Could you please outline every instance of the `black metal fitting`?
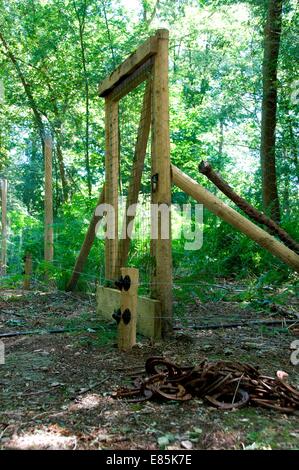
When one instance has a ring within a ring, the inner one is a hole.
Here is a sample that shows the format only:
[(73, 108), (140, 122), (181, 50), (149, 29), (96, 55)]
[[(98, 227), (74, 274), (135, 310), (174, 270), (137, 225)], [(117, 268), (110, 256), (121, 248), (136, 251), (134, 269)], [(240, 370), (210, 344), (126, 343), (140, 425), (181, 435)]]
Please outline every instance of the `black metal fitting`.
[(151, 180), (151, 182), (152, 192), (155, 193), (157, 189), (159, 176), (157, 172), (156, 174), (152, 175)]
[(131, 319), (131, 313), (129, 309), (125, 309), (125, 310), (122, 315), (122, 319), (125, 325), (129, 324), (129, 323)]
[(118, 309), (113, 311), (115, 312), (112, 314), (112, 318), (117, 322), (118, 325), (121, 319), (121, 311), (122, 310)]
[(120, 276), (120, 277), (116, 282), (115, 280), (115, 285), (119, 290), (123, 290), (128, 291), (130, 288), (131, 284), (131, 280), (129, 276), (127, 275), (124, 277)]

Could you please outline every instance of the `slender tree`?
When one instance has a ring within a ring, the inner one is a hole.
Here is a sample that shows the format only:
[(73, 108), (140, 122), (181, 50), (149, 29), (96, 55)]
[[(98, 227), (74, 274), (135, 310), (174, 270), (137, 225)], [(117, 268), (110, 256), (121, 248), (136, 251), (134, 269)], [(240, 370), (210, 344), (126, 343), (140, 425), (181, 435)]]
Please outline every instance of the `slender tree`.
[(277, 186), (276, 161), (276, 139), (275, 134), (277, 119), (277, 74), (281, 32), (282, 28), (282, 12), (283, 0), (268, 0), (268, 5), (267, 18), (264, 31), (264, 48), (263, 71), (263, 89), (262, 112), (261, 139), (261, 146), (260, 151), (262, 175), (262, 184), (263, 206), (265, 211), (276, 221), (280, 221), (280, 210)]
[(81, 9), (77, 6), (75, 1), (73, 1), (73, 4), (79, 27), (79, 36), (81, 56), (82, 66), (82, 70), (84, 78), (85, 88), (85, 160), (87, 176), (87, 181), (88, 193), (90, 197), (91, 195), (92, 186), (90, 165), (89, 148), (89, 131), (90, 113), (89, 104), (90, 98), (88, 73), (87, 69), (86, 48), (84, 40), (85, 25), (86, 21), (87, 8), (87, 4), (86, 0), (84, 0), (81, 6)]

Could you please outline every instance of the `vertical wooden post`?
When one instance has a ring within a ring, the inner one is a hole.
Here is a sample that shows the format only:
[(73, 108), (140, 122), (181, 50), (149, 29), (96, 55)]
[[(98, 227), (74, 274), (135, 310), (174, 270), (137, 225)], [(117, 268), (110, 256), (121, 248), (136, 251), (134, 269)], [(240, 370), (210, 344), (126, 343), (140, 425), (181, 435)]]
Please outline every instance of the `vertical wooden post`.
[(52, 138), (47, 136), (44, 140), (45, 178), (45, 197), (44, 201), (45, 215), (44, 240), (44, 259), (49, 262), (53, 261), (53, 249), (54, 251), (53, 242), (53, 201), (52, 178)]
[[(160, 211), (158, 222), (158, 236), (157, 240), (152, 240), (151, 245), (151, 253), (155, 261), (155, 269), (152, 280), (152, 296), (160, 300), (162, 309), (162, 336), (172, 333), (172, 262), (171, 239), (171, 218), (170, 214), (171, 206), (171, 180), (170, 157), (169, 116), (168, 68), (168, 51), (169, 31), (162, 29), (157, 31), (158, 46), (153, 68), (152, 93), (152, 178), (155, 182), (152, 186), (152, 204), (160, 205), (163, 204), (169, 208), (169, 213), (167, 216), (169, 224), (169, 231), (167, 239), (163, 239), (161, 235), (161, 226), (162, 220)], [(166, 217), (163, 217), (163, 222), (166, 222)]]
[(30, 253), (26, 253), (25, 258), (24, 274), (23, 287), (24, 290), (29, 290), (30, 288), (30, 279), (32, 271), (32, 256)]
[[(121, 292), (121, 318), (118, 327), (118, 348), (123, 351), (129, 351), (136, 343), (137, 308), (139, 272), (136, 268), (120, 268), (121, 275), (125, 282)], [(129, 284), (126, 283), (126, 278), (129, 282)]]
[(1, 274), (4, 275), (6, 274), (7, 260), (7, 180), (3, 179), (1, 183), (1, 197), (2, 217), (1, 221), (2, 225), (2, 229), (1, 250)]
[(106, 238), (105, 243), (105, 276), (106, 280), (115, 280), (119, 273), (117, 267), (118, 235), (118, 190), (119, 168), (119, 134), (118, 111), (118, 103), (111, 100), (107, 97), (105, 101), (105, 115), (106, 137), (105, 179), (105, 204), (110, 205), (114, 210), (114, 220), (113, 239)]

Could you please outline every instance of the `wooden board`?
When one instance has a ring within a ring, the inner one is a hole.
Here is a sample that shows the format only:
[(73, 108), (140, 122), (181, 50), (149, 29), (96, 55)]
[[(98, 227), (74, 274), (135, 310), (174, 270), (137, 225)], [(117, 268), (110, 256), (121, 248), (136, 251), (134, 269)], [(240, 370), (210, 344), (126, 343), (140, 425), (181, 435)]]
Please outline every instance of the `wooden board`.
[(115, 280), (119, 274), (116, 269), (118, 242), (118, 189), (119, 167), (119, 135), (118, 112), (118, 103), (112, 101), (106, 98), (105, 114), (106, 122), (106, 145), (105, 168), (105, 204), (112, 206), (114, 209), (114, 239), (105, 238), (105, 278), (108, 280)]
[[(157, 339), (161, 337), (161, 306), (160, 301), (141, 296), (138, 296), (137, 307), (137, 333), (150, 338), (155, 338)], [(96, 292), (97, 313), (102, 320), (109, 321), (113, 321), (112, 316), (113, 312), (119, 308), (121, 304), (121, 292), (115, 289), (98, 286)]]
[[(161, 301), (162, 315), (163, 319), (162, 324), (162, 334), (165, 336), (172, 333), (172, 257), (171, 234), (171, 218), (170, 214), (171, 204), (171, 182), (170, 159), (169, 116), (168, 68), (168, 30), (161, 30), (157, 32), (158, 45), (153, 67), (152, 96), (152, 177), (157, 174), (158, 180), (156, 188), (152, 193), (152, 204), (157, 205), (166, 205), (169, 209), (169, 214), (162, 218), (161, 213), (159, 211), (158, 230), (158, 239), (151, 239), (151, 254), (154, 259), (155, 268), (152, 279), (152, 296)], [(164, 238), (161, 229), (162, 223), (166, 223), (166, 217), (169, 223), (168, 234), (168, 238)]]
[[(118, 325), (118, 346), (119, 350), (123, 351), (127, 351), (131, 349), (136, 343), (136, 335), (137, 313), (138, 291), (139, 273), (138, 269), (134, 268), (129, 268), (121, 267), (121, 275), (124, 279), (127, 275), (130, 279), (130, 286), (128, 290), (122, 289), (121, 294), (121, 317), (120, 321)], [(127, 322), (124, 321), (125, 317), (128, 312), (130, 317)]]
[[(100, 97), (104, 97), (108, 95), (113, 89), (117, 85), (131, 74), (152, 56), (156, 53), (157, 49), (157, 34), (151, 37), (144, 43), (133, 53), (117, 68), (113, 71), (111, 75), (102, 81), (99, 86), (98, 91)], [(158, 29), (157, 33), (160, 31)]]

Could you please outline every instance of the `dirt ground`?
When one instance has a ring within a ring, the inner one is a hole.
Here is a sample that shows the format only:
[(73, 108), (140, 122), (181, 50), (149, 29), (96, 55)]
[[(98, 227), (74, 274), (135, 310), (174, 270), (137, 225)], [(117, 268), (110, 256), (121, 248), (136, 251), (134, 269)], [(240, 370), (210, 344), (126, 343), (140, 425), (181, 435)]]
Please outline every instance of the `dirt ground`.
[(143, 367), (147, 357), (161, 355), (175, 362), (186, 365), (197, 364), (204, 358), (211, 360), (227, 359), (247, 362), (259, 366), (266, 375), (275, 375), (278, 369), (288, 372), (290, 383), (299, 387), (299, 367), (290, 363), (290, 344), (296, 337), (282, 325), (284, 316), (281, 312), (259, 314), (234, 302), (217, 301), (203, 304), (195, 299), (186, 308), (189, 313), (189, 322), (214, 323), (251, 319), (282, 319), (281, 325), (277, 327), (262, 325), (227, 329), (177, 330), (172, 338), (164, 342), (155, 342), (140, 337), (136, 346), (130, 353), (119, 353), (116, 347), (116, 325), (102, 325), (95, 314), (95, 300), (93, 296), (55, 292), (25, 292), (14, 290), (1, 290), (0, 295), (0, 333), (60, 327), (73, 329), (72, 333), (38, 334), (5, 338), (5, 364), (0, 365), (0, 449), (234, 449), (299, 449), (299, 415), (287, 415), (261, 408), (250, 407), (228, 412), (218, 410), (197, 399), (181, 403), (173, 401), (161, 402), (130, 403), (112, 398), (111, 394), (118, 386), (130, 385), (130, 374)]

